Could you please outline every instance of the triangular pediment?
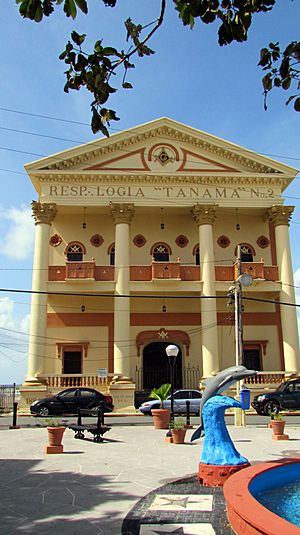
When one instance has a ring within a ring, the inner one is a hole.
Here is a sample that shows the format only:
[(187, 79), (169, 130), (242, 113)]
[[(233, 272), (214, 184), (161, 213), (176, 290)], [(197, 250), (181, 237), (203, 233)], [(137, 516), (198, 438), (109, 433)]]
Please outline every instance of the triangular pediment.
[(190, 176), (196, 177), (238, 176), (242, 177), (252, 175), (266, 176), (275, 175), (283, 179), (286, 185), (291, 181), (297, 170), (234, 144), (167, 118), (162, 118), (113, 135), (109, 138), (104, 138), (76, 147), (37, 161), (25, 166), (28, 173), (37, 187), (39, 179), (69, 175), (71, 177), (82, 175), (97, 177), (114, 175), (127, 176), (141, 175), (185, 177)]

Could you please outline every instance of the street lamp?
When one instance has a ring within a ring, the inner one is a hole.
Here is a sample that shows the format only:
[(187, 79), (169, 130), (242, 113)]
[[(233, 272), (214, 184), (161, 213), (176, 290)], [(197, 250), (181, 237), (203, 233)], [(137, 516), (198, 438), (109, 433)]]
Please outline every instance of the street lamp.
[(179, 352), (179, 350), (178, 346), (171, 344), (166, 347), (166, 353), (168, 357), (169, 361), (170, 371), (171, 395), (171, 407), (170, 422), (174, 421), (174, 369), (176, 358)]
[[(238, 244), (237, 256), (238, 270), (237, 277), (233, 284), (234, 291), (235, 313), (235, 330), (236, 352), (236, 365), (243, 365), (243, 321), (242, 288), (243, 286), (247, 287), (252, 286), (253, 278), (250, 274), (242, 273), (241, 258), (241, 246)], [(245, 417), (244, 413), (241, 409), (235, 408), (235, 426), (245, 426)], [(236, 398), (239, 399), (241, 383), (237, 381), (237, 387)]]

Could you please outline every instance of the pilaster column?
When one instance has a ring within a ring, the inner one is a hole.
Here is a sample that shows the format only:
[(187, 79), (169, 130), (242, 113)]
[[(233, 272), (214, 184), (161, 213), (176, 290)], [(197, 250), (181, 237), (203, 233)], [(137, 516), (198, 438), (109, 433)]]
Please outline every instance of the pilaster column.
[[(130, 316), (130, 302), (129, 293), (130, 271), (130, 256), (129, 252), (130, 248), (129, 233), (130, 223), (134, 214), (134, 204), (122, 204), (114, 203), (110, 205), (110, 212), (115, 224), (115, 286), (114, 309), (114, 372), (128, 378), (130, 377)], [(125, 295), (129, 297), (118, 297)]]
[[(202, 296), (216, 296), (215, 283), (215, 265), (212, 227), (216, 217), (216, 211), (217, 205), (200, 205), (198, 204), (193, 207), (192, 212), (193, 217), (198, 225), (199, 229), (200, 268), (201, 272), (201, 278), (203, 282), (202, 291)], [(202, 359), (203, 377), (208, 377), (218, 372), (219, 368), (218, 341), (217, 314), (217, 303), (215, 297), (205, 298), (200, 300), (201, 312), (202, 343)]]
[[(32, 215), (35, 221), (35, 240), (32, 285), (32, 292), (47, 292), (49, 256), (49, 236), (51, 224), (57, 212), (56, 204), (50, 203), (41, 203), (33, 200), (31, 204), (32, 210)], [(28, 363), (28, 370), (26, 382), (39, 383), (38, 375), (44, 372), (44, 348), (47, 324), (47, 294), (33, 293), (31, 300), (30, 333)]]
[[(294, 210), (294, 206), (276, 206), (274, 205), (267, 210), (267, 216), (273, 224), (275, 228), (275, 236), (278, 268), (279, 272), (279, 279), (281, 283), (280, 302), (295, 303), (295, 296), (292, 263), (290, 247), (289, 233), (288, 226)], [(300, 371), (299, 342), (296, 309), (294, 306), (280, 305), (284, 356), (285, 371)]]

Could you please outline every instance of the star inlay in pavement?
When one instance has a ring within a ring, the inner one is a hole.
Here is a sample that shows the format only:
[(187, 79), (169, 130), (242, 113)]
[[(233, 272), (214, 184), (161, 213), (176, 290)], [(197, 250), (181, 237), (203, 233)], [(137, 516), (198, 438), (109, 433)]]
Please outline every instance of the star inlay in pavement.
[(186, 508), (188, 503), (194, 503), (192, 502), (193, 501), (189, 502), (189, 496), (185, 497), (177, 498), (170, 498), (162, 496), (161, 495), (161, 499), (166, 500), (166, 504), (164, 504), (165, 506), (170, 505), (178, 505), (182, 507)]
[(178, 528), (177, 528), (173, 531), (167, 531), (169, 532), (163, 531), (154, 531), (152, 532), (158, 535), (166, 535), (166, 533), (169, 534), (185, 535), (189, 535), (182, 529), (184, 528), (180, 527)]

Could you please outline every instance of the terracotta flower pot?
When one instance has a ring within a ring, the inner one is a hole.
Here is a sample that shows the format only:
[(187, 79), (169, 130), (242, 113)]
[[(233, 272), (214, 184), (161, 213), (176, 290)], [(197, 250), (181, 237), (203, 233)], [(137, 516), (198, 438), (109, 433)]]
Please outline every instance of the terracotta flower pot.
[(152, 409), (152, 411), (153, 421), (155, 429), (167, 429), (169, 428), (170, 416), (170, 411), (167, 409)]
[(62, 441), (62, 439), (65, 429), (65, 427), (49, 427), (51, 426), (47, 427), (48, 433), (48, 440), (49, 446), (60, 446)]
[(284, 433), (285, 421), (283, 420), (273, 420), (272, 423), (272, 430), (274, 435), (283, 435)]
[(184, 442), (186, 431), (186, 429), (171, 429), (171, 432), (174, 444), (183, 444)]

